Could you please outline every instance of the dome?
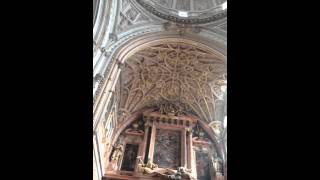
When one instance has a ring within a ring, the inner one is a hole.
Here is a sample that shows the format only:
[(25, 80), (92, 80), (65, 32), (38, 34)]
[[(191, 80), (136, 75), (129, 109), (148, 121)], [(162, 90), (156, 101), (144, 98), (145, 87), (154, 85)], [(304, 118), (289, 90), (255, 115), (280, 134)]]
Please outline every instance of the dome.
[(180, 11), (188, 11), (192, 12), (199, 11), (205, 11), (213, 9), (221, 5), (225, 0), (175, 0), (177, 1), (171, 0), (150, 0), (154, 3), (158, 5), (164, 7), (162, 8), (172, 9)]
[(150, 12), (159, 17), (168, 20), (186, 24), (195, 24), (206, 23), (218, 20), (226, 17), (227, 14), (225, 9), (221, 5), (227, 1), (225, 0), (137, 0), (138, 3)]

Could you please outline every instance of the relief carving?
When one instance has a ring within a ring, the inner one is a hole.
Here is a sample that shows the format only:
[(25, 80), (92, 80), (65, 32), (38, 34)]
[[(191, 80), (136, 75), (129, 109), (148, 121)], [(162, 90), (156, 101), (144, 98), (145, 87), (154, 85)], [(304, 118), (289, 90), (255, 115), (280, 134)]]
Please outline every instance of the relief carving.
[(223, 129), (222, 128), (222, 122), (220, 121), (212, 121), (209, 125), (212, 129), (216, 136), (219, 138), (221, 137), (221, 133)]
[[(126, 114), (131, 113), (145, 107), (154, 107), (160, 106), (156, 103), (166, 101), (174, 104), (178, 102), (185, 105), (185, 110), (198, 116), (205, 121), (211, 122), (215, 117), (215, 102), (219, 92), (215, 92), (218, 82), (226, 72), (226, 64), (222, 57), (190, 44), (182, 43), (167, 43), (149, 47), (139, 51), (133, 55), (125, 62), (121, 76), (121, 98), (120, 108), (121, 112)], [(181, 114), (181, 109), (169, 106), (160, 108), (161, 113), (169, 113), (170, 109), (172, 114), (178, 115)]]
[(160, 177), (164, 179), (181, 180), (197, 180), (192, 176), (191, 171), (191, 170), (184, 167), (180, 167), (176, 170), (168, 168), (159, 168), (157, 164), (152, 163), (149, 159), (147, 164), (144, 164), (141, 156), (136, 157), (139, 161), (138, 168), (139, 166), (139, 172), (140, 172), (147, 176), (152, 177)]
[(217, 176), (218, 175), (222, 175), (223, 173), (223, 164), (221, 158), (217, 157), (213, 160), (213, 166), (215, 170)]
[(118, 170), (119, 165), (119, 161), (123, 155), (124, 151), (124, 137), (122, 136), (120, 136), (117, 142), (117, 143), (113, 148), (113, 152), (111, 156), (111, 160), (109, 166), (108, 165), (108, 170), (109, 170), (113, 171)]
[(122, 32), (128, 30), (127, 27), (135, 24), (141, 22), (146, 22), (149, 20), (147, 16), (146, 16), (136, 8), (134, 6), (131, 1), (126, 0), (122, 0), (122, 5), (120, 10), (120, 14), (119, 16), (117, 30), (118, 32)]
[(137, 121), (136, 121), (131, 124), (125, 131), (127, 134), (132, 135), (144, 135), (144, 122), (141, 120)]
[(177, 102), (176, 103), (172, 102), (167, 102), (169, 103), (163, 103), (159, 105), (159, 112), (162, 114), (170, 115), (175, 116), (179, 116), (183, 114), (183, 108), (181, 104)]

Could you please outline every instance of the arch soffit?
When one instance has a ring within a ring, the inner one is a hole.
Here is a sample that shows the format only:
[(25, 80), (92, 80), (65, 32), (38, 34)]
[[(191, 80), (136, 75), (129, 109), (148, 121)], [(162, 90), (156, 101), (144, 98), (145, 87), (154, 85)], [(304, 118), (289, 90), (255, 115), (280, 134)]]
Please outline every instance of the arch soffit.
[[(135, 53), (145, 48), (155, 45), (163, 43), (178, 42), (190, 44), (196, 46), (198, 46), (221, 57), (225, 64), (227, 63), (226, 53), (226, 47), (224, 47), (225, 49), (220, 50), (220, 51), (216, 49), (217, 45), (214, 41), (210, 43), (205, 41), (201, 41), (201, 39), (196, 40), (195, 37), (185, 36), (181, 37), (176, 35), (165, 35), (153, 34), (151, 35), (147, 35), (137, 38), (133, 39), (124, 45), (120, 47), (118, 47), (113, 56), (116, 61), (117, 59), (117, 62), (123, 63), (131, 56)], [(114, 84), (110, 87), (114, 87), (117, 82), (120, 74), (118, 73), (114, 73), (112, 74), (118, 77), (109, 77), (109, 79), (114, 79), (112, 83)], [(118, 66), (114, 66), (115, 69)], [(106, 87), (105, 85), (102, 86)]]
[(180, 42), (200, 47), (207, 50), (212, 53), (221, 56), (226, 62), (227, 60), (227, 47), (223, 44), (218, 42), (213, 39), (206, 39), (206, 41), (203, 37), (199, 36), (191, 35), (181, 36), (174, 34), (152, 33), (149, 34), (140, 36), (141, 37), (134, 38), (128, 41), (121, 46), (120, 46), (116, 49), (114, 51), (113, 57), (123, 63), (132, 55), (137, 52), (147, 47), (160, 44), (173, 42), (178, 43)]

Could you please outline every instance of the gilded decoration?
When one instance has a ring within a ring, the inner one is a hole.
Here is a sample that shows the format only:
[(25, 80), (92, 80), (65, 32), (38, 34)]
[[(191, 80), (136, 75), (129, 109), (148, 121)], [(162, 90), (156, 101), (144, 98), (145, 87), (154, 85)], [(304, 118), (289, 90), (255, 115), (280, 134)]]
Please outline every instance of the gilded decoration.
[(184, 114), (184, 108), (182, 104), (178, 102), (167, 102), (163, 103), (159, 103), (158, 108), (159, 108), (159, 112), (162, 114), (169, 115), (178, 116), (182, 116), (180, 115)]
[[(121, 84), (120, 115), (123, 119), (131, 113), (146, 107), (154, 107), (159, 106), (158, 102), (169, 102), (183, 104), (185, 110), (198, 116), (203, 120), (209, 122), (215, 119), (215, 100), (222, 96), (221, 86), (226, 84), (224, 80), (226, 79), (226, 63), (225, 58), (221, 55), (191, 44), (181, 42), (179, 43), (168, 43), (152, 46), (139, 51), (127, 59), (120, 77)], [(178, 115), (180, 110), (175, 109), (174, 114)]]

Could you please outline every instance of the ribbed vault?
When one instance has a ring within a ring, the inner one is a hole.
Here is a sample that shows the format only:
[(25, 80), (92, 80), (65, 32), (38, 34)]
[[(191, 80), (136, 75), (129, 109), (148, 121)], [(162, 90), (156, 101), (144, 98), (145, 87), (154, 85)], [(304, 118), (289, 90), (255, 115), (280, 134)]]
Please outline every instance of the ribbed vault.
[(162, 103), (167, 102), (173, 103), (181, 105), (186, 112), (196, 115), (202, 120), (209, 122), (215, 120), (215, 105), (216, 100), (221, 99), (223, 94), (221, 87), (226, 84), (226, 57), (217, 52), (197, 46), (193, 44), (181, 42), (167, 42), (151, 46), (140, 50), (131, 56), (126, 60), (120, 76), (118, 84), (120, 91), (120, 104), (119, 102), (120, 121), (128, 117), (131, 113), (147, 107), (155, 107)]

